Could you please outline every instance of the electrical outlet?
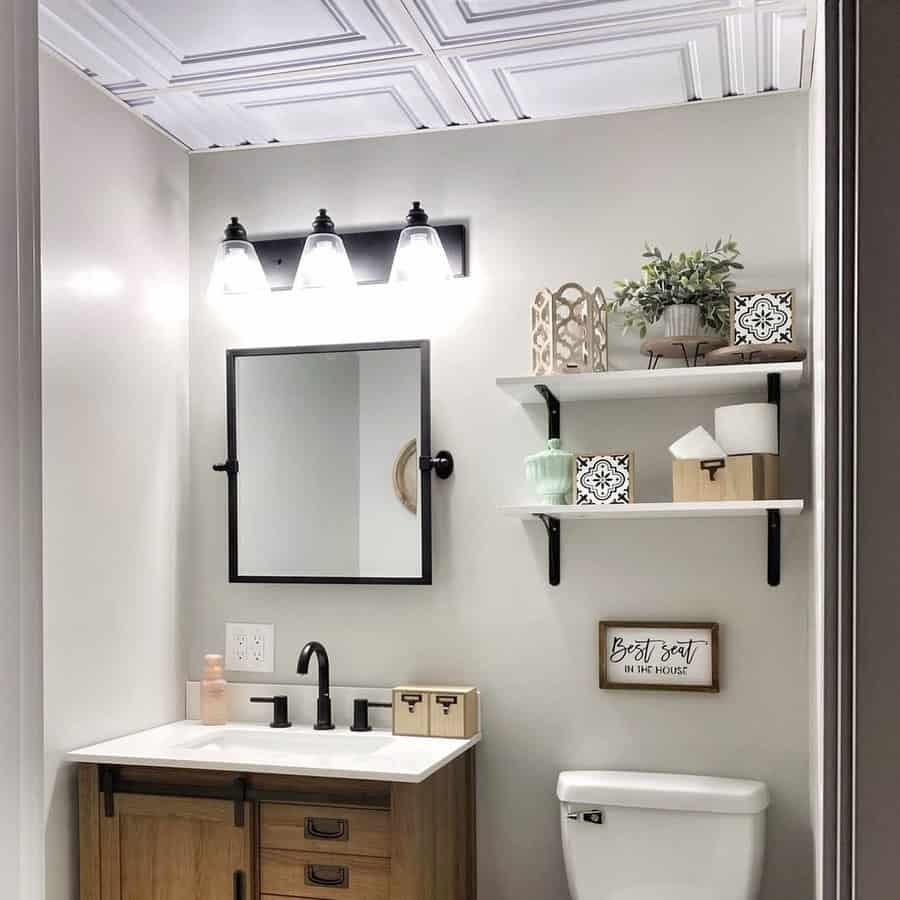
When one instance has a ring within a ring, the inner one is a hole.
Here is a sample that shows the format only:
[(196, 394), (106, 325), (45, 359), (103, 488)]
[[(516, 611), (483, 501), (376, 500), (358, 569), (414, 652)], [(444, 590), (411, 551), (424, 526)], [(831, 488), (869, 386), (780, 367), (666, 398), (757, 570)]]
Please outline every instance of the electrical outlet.
[(226, 670), (235, 671), (274, 672), (274, 626), (269, 624), (226, 623), (226, 655), (225, 666)]

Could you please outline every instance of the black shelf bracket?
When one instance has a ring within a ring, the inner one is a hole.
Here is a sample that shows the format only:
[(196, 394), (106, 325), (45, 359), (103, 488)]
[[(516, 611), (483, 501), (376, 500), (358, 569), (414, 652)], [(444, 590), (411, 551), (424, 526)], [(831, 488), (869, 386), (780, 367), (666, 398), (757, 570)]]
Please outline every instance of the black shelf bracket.
[(768, 584), (773, 587), (780, 585), (781, 579), (781, 511), (777, 509), (769, 509), (767, 513), (768, 559)]
[(561, 525), (559, 518), (544, 514), (536, 514), (536, 518), (540, 520), (545, 527), (548, 539), (548, 581), (551, 586), (558, 586), (560, 582), (561, 540), (560, 541)]
[(535, 384), (535, 389), (544, 399), (547, 407), (548, 421), (548, 439), (560, 439), (560, 404), (558, 399), (552, 392), (548, 386), (543, 384)]
[[(776, 509), (768, 509), (767, 514), (767, 556), (768, 584), (773, 587), (780, 585), (781, 579), (781, 511)], [(781, 452), (781, 409), (782, 385), (780, 373), (769, 373), (767, 377), (768, 402), (777, 406), (777, 426), (778, 452)]]
[(781, 430), (781, 408), (782, 386), (780, 373), (769, 373), (767, 377), (768, 402), (776, 405), (777, 409), (778, 447), (780, 454)]

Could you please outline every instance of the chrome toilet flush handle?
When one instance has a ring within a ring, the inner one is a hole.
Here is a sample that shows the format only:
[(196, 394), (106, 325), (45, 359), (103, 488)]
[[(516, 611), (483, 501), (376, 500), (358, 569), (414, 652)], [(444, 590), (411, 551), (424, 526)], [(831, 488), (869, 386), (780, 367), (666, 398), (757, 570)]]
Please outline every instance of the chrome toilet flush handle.
[(567, 819), (571, 821), (583, 821), (587, 823), (599, 825), (604, 823), (604, 815), (602, 810), (588, 810), (575, 813), (571, 813), (567, 814)]

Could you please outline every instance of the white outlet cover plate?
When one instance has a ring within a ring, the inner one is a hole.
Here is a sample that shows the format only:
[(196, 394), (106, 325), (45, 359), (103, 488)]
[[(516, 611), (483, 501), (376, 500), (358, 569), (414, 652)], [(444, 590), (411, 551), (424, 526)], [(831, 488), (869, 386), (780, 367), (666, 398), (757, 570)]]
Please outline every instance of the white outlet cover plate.
[(274, 624), (226, 623), (226, 650), (225, 667), (227, 671), (274, 672)]

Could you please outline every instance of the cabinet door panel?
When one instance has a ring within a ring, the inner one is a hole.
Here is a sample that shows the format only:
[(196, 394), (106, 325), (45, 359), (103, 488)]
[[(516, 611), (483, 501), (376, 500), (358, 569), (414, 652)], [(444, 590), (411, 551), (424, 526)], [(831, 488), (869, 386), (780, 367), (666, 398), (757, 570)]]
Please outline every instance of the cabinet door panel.
[[(234, 826), (234, 804), (219, 800), (128, 795), (115, 795), (115, 816), (101, 819), (101, 840), (102, 900), (252, 900), (252, 833), (249, 804), (245, 804), (244, 827)], [(235, 873), (241, 873), (236, 884)]]

